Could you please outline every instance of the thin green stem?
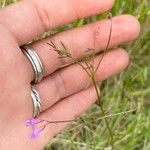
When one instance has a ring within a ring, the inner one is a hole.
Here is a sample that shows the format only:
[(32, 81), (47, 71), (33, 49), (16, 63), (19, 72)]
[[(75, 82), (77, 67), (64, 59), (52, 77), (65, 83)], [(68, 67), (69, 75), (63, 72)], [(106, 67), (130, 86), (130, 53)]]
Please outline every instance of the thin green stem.
[[(103, 115), (105, 115), (105, 112), (103, 106), (101, 105), (100, 98), (99, 90), (96, 83), (95, 77), (94, 75), (92, 79), (96, 92), (98, 101), (100, 102), (100, 108)], [(107, 119), (108, 118), (104, 118), (106, 124), (110, 137), (110, 142), (113, 150), (113, 136), (110, 126), (109, 128), (109, 123)]]
[(95, 70), (95, 75), (97, 71), (105, 55), (105, 54), (109, 48), (110, 42), (111, 42), (112, 32), (112, 18), (111, 14), (109, 14), (110, 22), (111, 22), (109, 36), (108, 41), (105, 49), (100, 60), (99, 61), (97, 66)]
[[(91, 73), (89, 72), (88, 71), (79, 61), (71, 56), (72, 57), (68, 57), (71, 59), (83, 69), (88, 75), (89, 76), (91, 77)], [(89, 66), (86, 64), (88, 68), (89, 70)]]

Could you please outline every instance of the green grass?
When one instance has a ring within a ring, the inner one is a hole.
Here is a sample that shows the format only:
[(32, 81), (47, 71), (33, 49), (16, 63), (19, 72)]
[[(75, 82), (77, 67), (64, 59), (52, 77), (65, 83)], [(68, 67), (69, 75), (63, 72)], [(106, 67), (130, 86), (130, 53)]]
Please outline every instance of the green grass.
[[(114, 150), (150, 150), (150, 16), (150, 0), (116, 0), (115, 6), (112, 10), (112, 14), (116, 15), (124, 13), (128, 13), (133, 15), (137, 17), (141, 23), (142, 29), (140, 37), (133, 43), (129, 43), (128, 45), (123, 45), (128, 51), (131, 59), (131, 63), (127, 69), (119, 75), (104, 82), (100, 84), (102, 91), (102, 97), (103, 105), (105, 109), (109, 115), (104, 117), (107, 117), (109, 121), (114, 137)], [(87, 113), (83, 115), (83, 120), (81, 121), (74, 122), (72, 126), (67, 129), (62, 133), (52, 140), (51, 140), (49, 145), (44, 149), (49, 150), (109, 150), (110, 146), (107, 141), (108, 137), (106, 126), (105, 124), (98, 105), (94, 104), (88, 111)], [(97, 15), (99, 16), (92, 17), (85, 19), (79, 20), (71, 24), (73, 28), (74, 27), (82, 25), (92, 21), (98, 20), (106, 15)], [(5, 0), (5, 4), (2, 0), (0, 4), (4, 6), (12, 2), (12, 0)], [(58, 28), (53, 32), (59, 32), (64, 30), (63, 26)]]

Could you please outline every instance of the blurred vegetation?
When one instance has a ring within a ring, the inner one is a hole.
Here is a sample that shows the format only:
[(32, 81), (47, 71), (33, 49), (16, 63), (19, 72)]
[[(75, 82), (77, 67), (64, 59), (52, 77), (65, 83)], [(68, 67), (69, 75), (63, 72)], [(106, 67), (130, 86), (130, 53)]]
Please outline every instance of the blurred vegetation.
[[(100, 84), (102, 91), (102, 97), (103, 105), (108, 114), (112, 114), (104, 117), (110, 118), (109, 119), (110, 126), (113, 132), (114, 138), (114, 150), (150, 150), (150, 0), (116, 0), (116, 3), (112, 11), (113, 16), (121, 14), (131, 14), (135, 16), (139, 19), (142, 28), (140, 37), (134, 42), (127, 45), (123, 45), (128, 51), (130, 56), (131, 62), (128, 68), (119, 75), (112, 78)], [(107, 142), (108, 136), (106, 130), (106, 126), (101, 115), (100, 109), (98, 104), (94, 104), (89, 110), (88, 112), (83, 115), (82, 121), (75, 122), (67, 129), (62, 133), (57, 136), (57, 137), (50, 141), (50, 144), (46, 146), (45, 150), (109, 150), (110, 148)], [(51, 33), (61, 32), (69, 28), (80, 26), (106, 17), (106, 14), (103, 14), (76, 21), (68, 25), (62, 26), (52, 31)], [(0, 0), (0, 5), (3, 7), (17, 0)]]

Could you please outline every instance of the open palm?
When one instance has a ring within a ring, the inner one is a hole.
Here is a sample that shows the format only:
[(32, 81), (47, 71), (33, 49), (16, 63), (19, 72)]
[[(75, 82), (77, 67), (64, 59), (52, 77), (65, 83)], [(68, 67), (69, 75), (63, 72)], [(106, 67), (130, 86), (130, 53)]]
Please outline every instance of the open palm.
[[(33, 112), (33, 106), (30, 93), (31, 89), (30, 84), (34, 77), (34, 73), (30, 63), (21, 51), (20, 46), (30, 41), (35, 37), (46, 31), (50, 30), (60, 25), (68, 23), (77, 19), (86, 17), (107, 11), (113, 6), (115, 0), (43, 0), (23, 0), (0, 10), (0, 86), (0, 136), (0, 150), (7, 150), (12, 148), (25, 150), (42, 149), (49, 140), (67, 126), (69, 123), (57, 124), (53, 124), (46, 128), (41, 135), (40, 139), (36, 141), (31, 140), (27, 137), (31, 129), (24, 126), (24, 121), (31, 117)], [(67, 47), (72, 55), (77, 58), (82, 57), (85, 53), (85, 49), (93, 47), (93, 31), (98, 28), (100, 29), (100, 34), (97, 39), (96, 49), (100, 50), (105, 49), (108, 39), (110, 23), (108, 19), (104, 20), (63, 32), (33, 43), (30, 46), (34, 48), (41, 59), (44, 67), (44, 74), (45, 78), (38, 84), (34, 85), (39, 92), (42, 102), (42, 111), (39, 117), (48, 120), (56, 120), (54, 121), (73, 119), (81, 114), (88, 109), (90, 105), (94, 103), (96, 99), (96, 95), (93, 85), (85, 89), (88, 80), (88, 76), (81, 67), (75, 64), (59, 69), (67, 63), (67, 61), (62, 61), (54, 51), (50, 51), (50, 47), (46, 44), (50, 41), (54, 41), (59, 47), (59, 41), (62, 41)], [(138, 35), (140, 29), (138, 21), (133, 17), (129, 15), (123, 15), (112, 18), (113, 25), (111, 42), (110, 43), (110, 48), (135, 39)], [(123, 49), (117, 48), (106, 53), (105, 57), (101, 63), (101, 67), (98, 71), (96, 77), (98, 81), (104, 80), (118, 73), (125, 68), (128, 64), (129, 59), (127, 53)], [(98, 62), (101, 56), (97, 56), (96, 61)]]

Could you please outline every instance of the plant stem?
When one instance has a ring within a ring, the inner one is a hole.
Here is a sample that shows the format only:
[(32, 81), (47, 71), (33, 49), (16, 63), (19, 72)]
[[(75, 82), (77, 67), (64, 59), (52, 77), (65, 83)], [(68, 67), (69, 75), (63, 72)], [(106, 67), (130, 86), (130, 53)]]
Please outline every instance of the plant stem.
[[(99, 90), (96, 83), (95, 76), (93, 76), (92, 79), (96, 92), (98, 101), (100, 102), (100, 108), (103, 115), (105, 115), (105, 112), (103, 106), (101, 105), (100, 98)], [(104, 118), (106, 124), (110, 137), (110, 142), (113, 150), (113, 135), (111, 130), (109, 126), (109, 123), (107, 119), (108, 118)]]

